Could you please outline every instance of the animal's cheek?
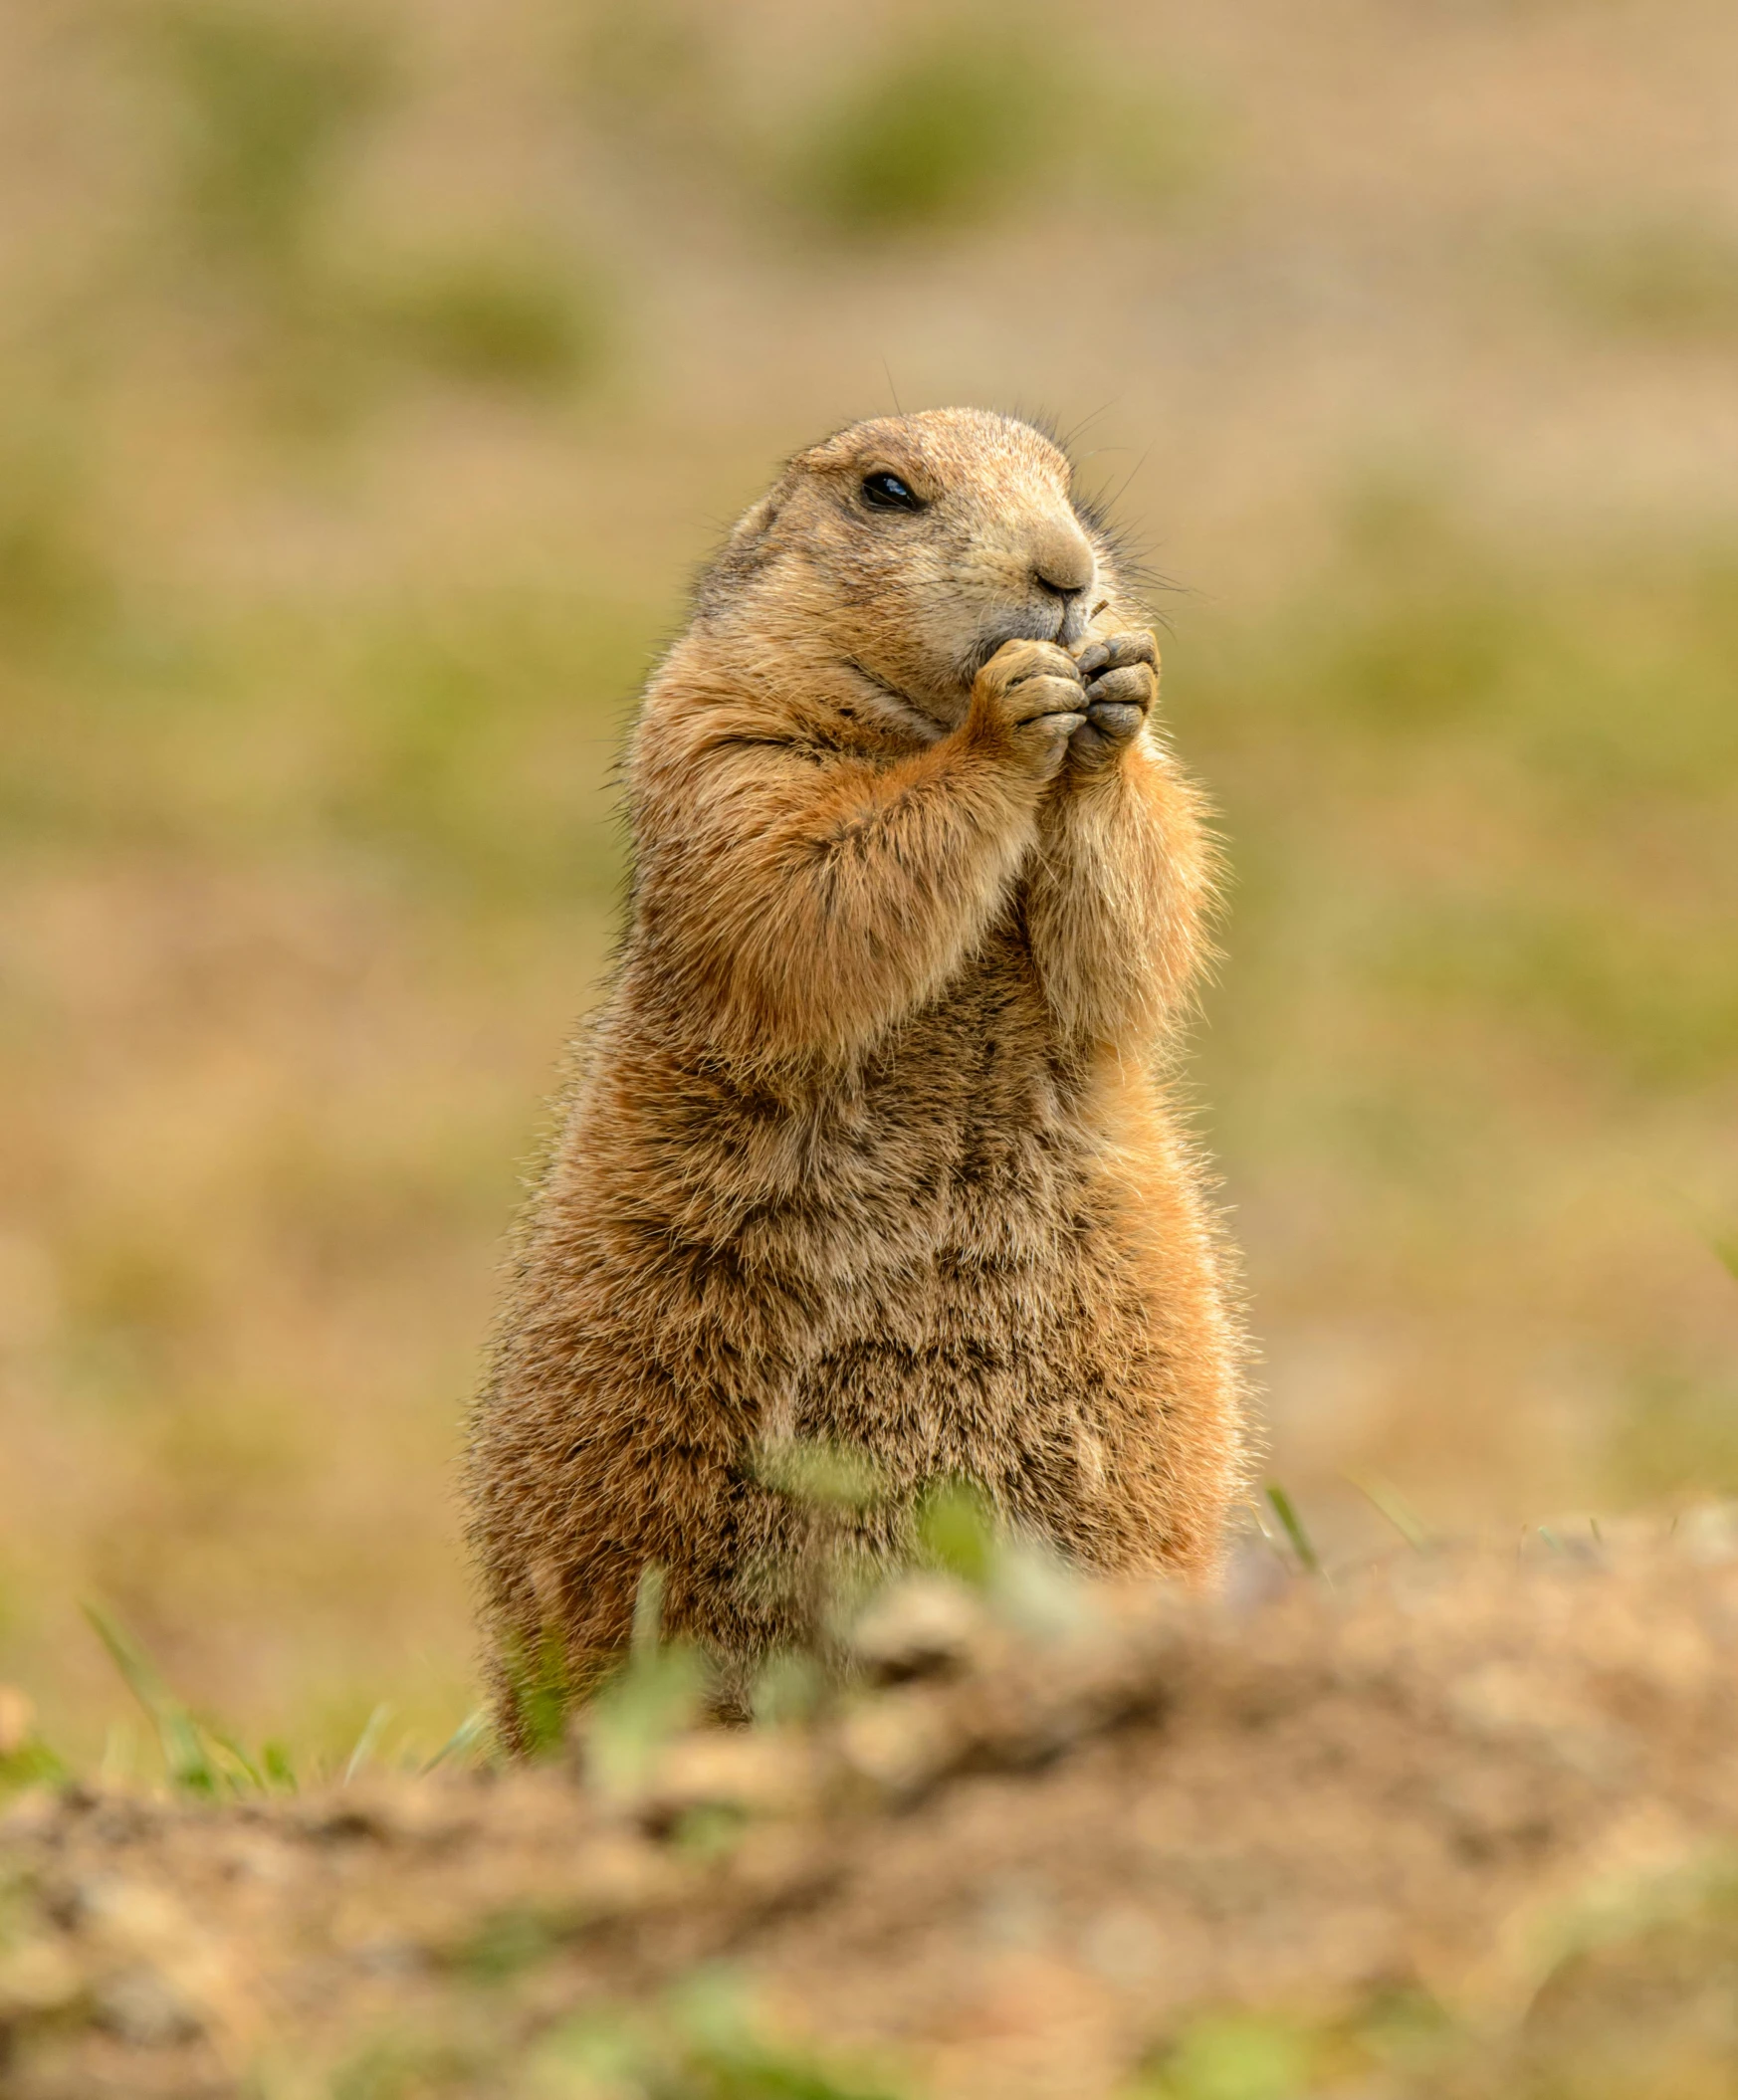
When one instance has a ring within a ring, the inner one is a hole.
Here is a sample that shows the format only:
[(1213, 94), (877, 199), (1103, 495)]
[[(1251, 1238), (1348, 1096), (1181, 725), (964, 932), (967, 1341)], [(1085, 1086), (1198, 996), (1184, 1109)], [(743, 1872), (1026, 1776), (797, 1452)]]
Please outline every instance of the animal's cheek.
[(992, 546), (973, 548), (948, 565), (949, 582), (959, 595), (978, 604), (1022, 603), (1032, 594), (1028, 567), (1015, 551)]

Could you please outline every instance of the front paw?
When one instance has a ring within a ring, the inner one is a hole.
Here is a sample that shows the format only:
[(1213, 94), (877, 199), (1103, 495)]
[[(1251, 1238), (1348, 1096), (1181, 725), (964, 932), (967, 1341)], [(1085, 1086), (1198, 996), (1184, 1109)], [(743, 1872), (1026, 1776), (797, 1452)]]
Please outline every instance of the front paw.
[(1076, 665), (1084, 686), (1087, 720), (1070, 737), (1069, 756), (1075, 768), (1091, 771), (1109, 764), (1135, 739), (1156, 702), (1159, 684), (1157, 643), (1150, 631), (1114, 635), (1091, 642), (1080, 653)]
[(1021, 769), (1046, 781), (1061, 767), (1073, 737), (1084, 726), (1085, 697), (1079, 671), (1068, 654), (1050, 642), (1019, 639), (1004, 644), (976, 677), (968, 726), (969, 733), (993, 740)]

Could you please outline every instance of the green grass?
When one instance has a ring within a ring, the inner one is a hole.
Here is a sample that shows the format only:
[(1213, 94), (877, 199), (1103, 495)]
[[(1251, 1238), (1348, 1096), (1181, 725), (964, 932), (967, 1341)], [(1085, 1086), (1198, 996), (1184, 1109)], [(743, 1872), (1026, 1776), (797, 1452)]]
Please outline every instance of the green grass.
[(0, 1804), (12, 1793), (37, 1785), (57, 1785), (70, 1777), (69, 1768), (48, 1744), (33, 1736), (0, 1753)]
[(846, 242), (978, 225), (1033, 203), (1066, 198), (1078, 208), (1152, 219), (1212, 188), (1225, 155), (1223, 126), (1204, 101), (1173, 82), (1132, 73), (1111, 43), (1091, 31), (1059, 41), (1024, 8), (987, 15), (959, 7), (943, 10), (920, 35), (895, 41), (873, 64), (858, 68), (807, 127), (793, 120), (788, 189), (810, 219)]
[(220, 6), (203, 0), (167, 0), (139, 24), (174, 104), (178, 194), (190, 238), (214, 261), (249, 278), (285, 276), (302, 268), (335, 184), (340, 162), (387, 101), (393, 67), (379, 33), (334, 13), (306, 11), (255, 0)]
[[(250, 1752), (228, 1728), (194, 1712), (176, 1692), (152, 1654), (112, 1613), (87, 1602), (83, 1612), (117, 1674), (149, 1722), (163, 1777), (174, 1791), (213, 1801), (297, 1792), (305, 1778), (289, 1745), (274, 1737)], [(388, 1760), (383, 1751), (394, 1716), (390, 1705), (376, 1702), (346, 1753), (334, 1760), (313, 1759), (305, 1776), (315, 1784), (351, 1782), (378, 1764), (401, 1773), (421, 1773), (487, 1763), (498, 1755), (486, 1715), (473, 1712), (430, 1757), (400, 1742)], [(0, 1758), (0, 1791), (41, 1781), (55, 1782), (70, 1777), (67, 1765), (33, 1735)], [(129, 1754), (114, 1779), (135, 1783), (142, 1775)]]
[(438, 604), (412, 599), (370, 607), (339, 627), (317, 608), (270, 604), (180, 627), (138, 608), (78, 631), (55, 660), (0, 670), (0, 692), (18, 728), (0, 775), (0, 843), (47, 838), (116, 851), (165, 846), (262, 858), (358, 851), (448, 888), (532, 897), (545, 910), (558, 896), (608, 897), (620, 863), (607, 780), (665, 612), (532, 590)]
[(524, 244), (469, 254), (438, 254), (401, 275), (378, 305), (379, 323), (387, 343), (441, 376), (555, 397), (596, 374), (607, 358), (611, 328), (610, 303), (599, 287), (560, 251), (536, 252)]
[(838, 231), (854, 234), (888, 233), (982, 216), (1042, 178), (1065, 141), (1050, 112), (1057, 56), (1014, 27), (988, 40), (970, 26), (946, 27), (929, 41), (900, 50), (880, 73), (851, 88), (819, 127), (802, 169), (802, 194)]
[(1558, 238), (1543, 248), (1542, 263), (1546, 284), (1571, 316), (1612, 332), (1671, 345), (1721, 348), (1738, 339), (1738, 239), (1727, 226), (1686, 217), (1594, 227)]
[(1316, 1549), (1290, 1495), (1277, 1482), (1269, 1482), (1264, 1490), (1266, 1499), (1278, 1520), (1298, 1565), (1306, 1574), (1317, 1575), (1322, 1575), (1322, 1565)]
[[(1487, 1381), (1477, 1350), (1525, 1351), (1540, 1322), (1599, 1369), (1583, 1422), (1607, 1429), (1597, 1471), (1559, 1497), (1625, 1498), (1695, 1480), (1722, 1487), (1732, 1480), (1731, 1344), (1722, 1299), (1704, 1283), (1694, 1328), (1668, 1307), (1667, 1273), (1695, 1263), (1709, 1235), (1691, 1217), (1728, 1218), (1734, 1194), (1718, 1163), (1738, 1015), (1738, 865), (1728, 844), (1738, 830), (1738, 604), (1733, 551), (1722, 544), (1553, 556), (1467, 534), (1445, 509), (1386, 492), (1349, 506), (1342, 548), (1307, 592), (1262, 623), (1228, 623), (1186, 608), (1167, 650), (1166, 697), (1182, 747), (1204, 773), (1222, 808), (1233, 876), (1227, 963), (1209, 1001), (1198, 1079), (1244, 1214), (1286, 1219), (1286, 1273), (1258, 1270), (1265, 1320), (1280, 1329), (1331, 1301), (1387, 1326), (1395, 1355), (1381, 1426), (1342, 1460), (1398, 1482), (1454, 1472), (1453, 1446), (1420, 1441)], [(1619, 1244), (1652, 1248), (1649, 1286), (1610, 1287)], [(1504, 1432), (1493, 1418), (1478, 1431), (1485, 1460)], [(1679, 1394), (1652, 1433), (1658, 1392)]]
[(297, 1779), (289, 1754), (281, 1744), (269, 1743), (252, 1756), (227, 1732), (196, 1717), (170, 1687), (152, 1657), (114, 1617), (93, 1604), (85, 1605), (86, 1616), (122, 1679), (151, 1724), (169, 1783), (178, 1790), (212, 1799), (295, 1789)]
[(33, 418), (16, 407), (0, 429), (0, 635), (11, 650), (37, 648), (80, 623), (103, 619), (109, 607), (111, 579), (92, 534), (88, 514), (88, 492), (82, 451), (64, 413), (41, 407)]
[(570, 2020), (557, 2027), (538, 2051), (535, 2071), (552, 2100), (901, 2100), (901, 2089), (769, 2040), (753, 2016), (746, 1996), (727, 1975), (702, 1971), (657, 2007), (642, 2013), (607, 2013)]

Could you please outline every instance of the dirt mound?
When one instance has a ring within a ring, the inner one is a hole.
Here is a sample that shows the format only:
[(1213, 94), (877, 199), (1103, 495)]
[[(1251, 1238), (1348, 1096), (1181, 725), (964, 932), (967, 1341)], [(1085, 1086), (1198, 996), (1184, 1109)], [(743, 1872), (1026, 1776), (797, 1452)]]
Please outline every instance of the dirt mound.
[(659, 1737), (655, 1695), (619, 1701), (567, 1758), (534, 1771), (368, 1780), (313, 1796), (212, 1807), (78, 1787), (20, 1797), (5, 1820), (0, 1998), (5, 2090), (23, 2100), (79, 2095), (805, 2095), (1096, 2096), (1135, 2090), (1193, 2100), (1287, 2100), (1288, 2095), (1727, 2093), (1738, 2062), (1730, 1838), (1738, 1827), (1738, 1520), (1716, 1510), (1621, 1539), (1537, 1537), (1523, 1550), (1409, 1553), (1333, 1587), (1250, 1562), (1213, 1605), (1155, 1589), (1021, 1595), (920, 1581), (886, 1599), (862, 1638), (874, 1686), (806, 1723)]

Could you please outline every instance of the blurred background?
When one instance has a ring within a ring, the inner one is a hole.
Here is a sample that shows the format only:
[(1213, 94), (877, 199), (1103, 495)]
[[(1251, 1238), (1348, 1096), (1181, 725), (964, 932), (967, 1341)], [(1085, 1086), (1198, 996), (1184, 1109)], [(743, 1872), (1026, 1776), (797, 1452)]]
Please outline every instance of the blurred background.
[(185, 1694), (238, 1726), (330, 1754), (383, 1705), (390, 1739), (435, 1744), (471, 1703), (471, 1640), (451, 1470), (503, 1240), (563, 1043), (607, 962), (621, 860), (610, 773), (638, 680), (682, 617), (687, 576), (784, 454), (857, 415), (954, 401), (1049, 411), (1164, 580), (1167, 711), (1219, 807), (1236, 879), (1194, 1078), (1244, 1245), (1278, 1477), (1328, 1552), (1356, 1552), (1385, 1533), (1359, 1482), (1401, 1495), (1430, 1528), (1472, 1530), (1738, 1482), (1738, 11), (1725, 0), (1088, 0), (1070, 10), (781, 0), (38, 0), (0, 11), (0, 1669), (71, 1756), (129, 1758), (124, 1694), (77, 1607), (97, 1599), (141, 1635)]

